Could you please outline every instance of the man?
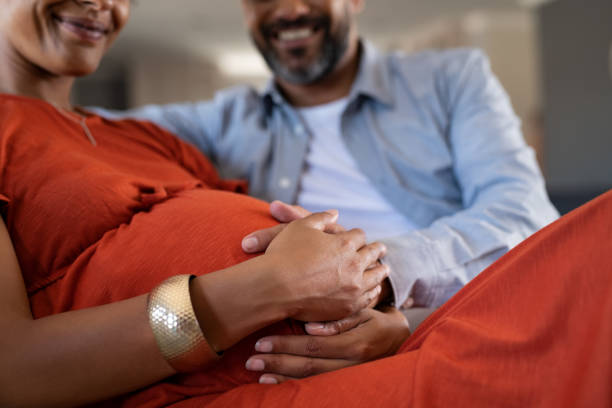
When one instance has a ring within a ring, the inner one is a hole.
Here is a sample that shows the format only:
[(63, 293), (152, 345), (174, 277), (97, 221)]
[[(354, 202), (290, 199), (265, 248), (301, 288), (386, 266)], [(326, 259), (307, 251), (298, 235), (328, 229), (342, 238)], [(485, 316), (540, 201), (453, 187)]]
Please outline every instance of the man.
[[(388, 290), (395, 303), (437, 308), (477, 274), (525, 238), (559, 216), (548, 199), (534, 155), (521, 136), (520, 125), (506, 95), (481, 51), (457, 50), (411, 55), (383, 55), (357, 35), (356, 15), (363, 9), (364, 0), (242, 0), (246, 25), (253, 41), (275, 76), (263, 93), (244, 87), (221, 91), (212, 102), (146, 107), (127, 115), (150, 119), (195, 145), (216, 164), (223, 177), (249, 179), (251, 195), (264, 199), (295, 203), (311, 211), (339, 208), (341, 225), (364, 228), (369, 239), (383, 241), (388, 249), (384, 262), (392, 266)], [(263, 243), (244, 240), (251, 250), (261, 249)]]

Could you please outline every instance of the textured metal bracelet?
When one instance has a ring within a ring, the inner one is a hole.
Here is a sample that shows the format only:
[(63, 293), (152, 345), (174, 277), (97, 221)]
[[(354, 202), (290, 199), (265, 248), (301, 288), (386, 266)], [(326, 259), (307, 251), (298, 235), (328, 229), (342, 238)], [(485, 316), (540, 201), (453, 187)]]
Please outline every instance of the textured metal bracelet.
[(147, 309), (150, 324), (161, 353), (170, 365), (178, 372), (188, 372), (198, 370), (218, 359), (219, 355), (210, 347), (204, 336), (200, 327), (193, 308), (190, 295), (189, 284), (194, 275), (178, 275), (168, 279), (155, 288), (149, 295)]

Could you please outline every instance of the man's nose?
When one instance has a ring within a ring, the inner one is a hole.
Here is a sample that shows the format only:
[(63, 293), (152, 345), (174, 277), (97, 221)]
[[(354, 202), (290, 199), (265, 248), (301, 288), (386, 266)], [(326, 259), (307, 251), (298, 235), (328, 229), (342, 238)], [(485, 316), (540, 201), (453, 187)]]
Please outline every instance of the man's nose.
[(307, 15), (311, 12), (311, 8), (308, 0), (277, 0), (277, 4), (274, 13), (274, 19), (294, 20)]

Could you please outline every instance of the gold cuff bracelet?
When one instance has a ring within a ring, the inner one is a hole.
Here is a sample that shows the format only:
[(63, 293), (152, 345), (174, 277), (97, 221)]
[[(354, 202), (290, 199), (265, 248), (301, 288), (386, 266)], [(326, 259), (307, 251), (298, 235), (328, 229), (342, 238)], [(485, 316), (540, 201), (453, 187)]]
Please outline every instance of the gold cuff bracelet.
[(177, 372), (188, 372), (197, 370), (218, 359), (219, 355), (212, 350), (205, 338), (200, 327), (193, 308), (190, 295), (189, 284), (194, 275), (178, 275), (165, 280), (149, 294), (147, 308), (149, 322), (162, 355)]

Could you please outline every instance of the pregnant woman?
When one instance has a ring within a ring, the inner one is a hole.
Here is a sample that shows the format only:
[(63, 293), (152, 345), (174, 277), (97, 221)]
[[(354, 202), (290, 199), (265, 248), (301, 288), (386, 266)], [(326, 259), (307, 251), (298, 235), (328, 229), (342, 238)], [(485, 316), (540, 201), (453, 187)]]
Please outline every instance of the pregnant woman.
[[(134, 121), (108, 121), (70, 105), (69, 94), (75, 77), (92, 73), (128, 18), (130, 0), (0, 0), (0, 247), (0, 406), (75, 406), (87, 404), (134, 407), (373, 406), (601, 406), (611, 405), (612, 282), (610, 248), (612, 197), (609, 193), (532, 237), (479, 276), (411, 335), (393, 357), (301, 380), (274, 385), (256, 384), (259, 376), (244, 369), (245, 361), (253, 354), (256, 340), (266, 336), (273, 344), (271, 354), (282, 349), (278, 335), (304, 334), (301, 322), (342, 319), (375, 303), (388, 270), (375, 261), (385, 254), (382, 244), (366, 244), (360, 231), (343, 231), (335, 224), (336, 212), (316, 214), (289, 224), (258, 258), (246, 255), (239, 246), (242, 238), (251, 232), (276, 225), (268, 216), (268, 205), (241, 194), (243, 183), (220, 180), (210, 163), (189, 146), (151, 124)], [(410, 334), (400, 313), (388, 311), (395, 324), (388, 335), (401, 343)], [(315, 359), (321, 351), (311, 347)]]
[[(0, 320), (1, 334), (0, 406), (67, 406), (98, 401), (147, 387), (143, 393), (120, 398), (156, 402), (174, 390), (172, 383), (182, 384), (185, 391), (200, 380), (199, 394), (215, 394), (244, 383), (257, 382), (257, 376), (243, 369), (255, 342), (247, 336), (267, 326), (266, 333), (300, 333), (301, 327), (284, 319), (323, 320), (343, 318), (369, 305), (376, 297), (388, 270), (380, 265), (369, 268), (385, 253), (382, 244), (365, 245), (363, 234), (357, 231), (331, 233), (337, 213), (318, 214), (290, 225), (262, 256), (250, 259), (241, 249), (240, 240), (251, 231), (274, 225), (266, 204), (243, 195), (244, 183), (221, 181), (210, 163), (199, 153), (153, 125), (129, 121), (109, 122), (72, 107), (68, 100), (74, 77), (92, 72), (127, 19), (130, 4), (128, 0), (106, 1), (10, 0), (2, 2), (0, 48), (0, 201), (2, 209), (2, 266), (0, 270)], [(167, 324), (174, 318), (196, 327), (195, 347), (177, 348)], [(194, 371), (198, 374), (159, 383), (179, 371)], [(164, 296), (177, 297), (184, 303), (163, 302)], [(19, 268), (12, 253), (11, 241), (18, 259)], [(159, 299), (148, 294), (155, 288)], [(224, 350), (222, 362), (214, 362)]]

